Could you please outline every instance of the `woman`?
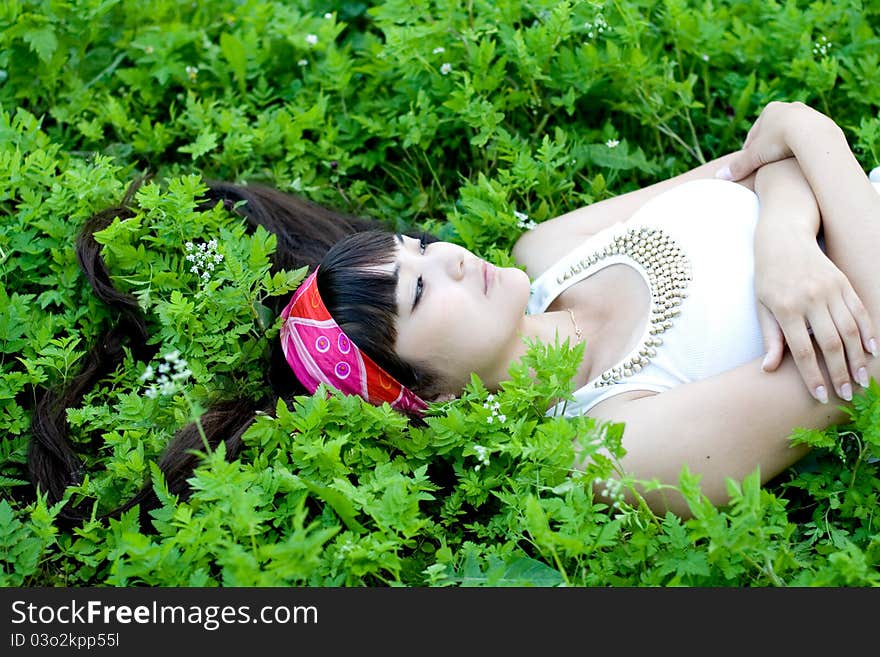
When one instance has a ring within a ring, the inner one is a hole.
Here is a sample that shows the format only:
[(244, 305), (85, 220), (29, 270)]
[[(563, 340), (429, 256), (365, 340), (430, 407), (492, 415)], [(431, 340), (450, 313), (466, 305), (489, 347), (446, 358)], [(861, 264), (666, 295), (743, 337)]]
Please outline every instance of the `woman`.
[[(320, 381), (395, 407), (417, 419), (431, 402), (451, 399), (476, 372), (489, 389), (497, 388), (513, 362), (525, 352), (525, 337), (586, 343), (577, 376), (575, 402), (547, 412), (584, 413), (625, 424), (623, 466), (637, 477), (675, 483), (683, 464), (702, 476), (703, 492), (718, 504), (726, 499), (725, 478), (742, 478), (759, 464), (765, 481), (804, 456), (804, 448), (790, 449), (787, 438), (795, 426), (825, 427), (844, 418), (829, 396), (851, 399), (853, 381), (863, 385), (877, 372), (874, 325), (880, 312), (880, 295), (870, 287), (871, 257), (880, 246), (880, 200), (856, 163), (839, 130), (828, 118), (802, 105), (772, 103), (756, 122), (744, 150), (672, 179), (547, 221), (518, 240), (512, 255), (526, 270), (493, 268), (457, 245), (374, 231), (367, 221), (335, 216), (272, 191), (215, 185), (208, 202), (245, 200), (244, 217), (279, 234), (279, 268), (307, 265), (314, 270), (281, 311), (281, 352), (273, 357), (268, 378), (276, 397), (258, 406), (228, 404), (208, 413), (201, 423), (209, 440), (226, 439), (228, 454), (234, 455), (255, 410), (272, 411), (276, 398), (314, 391)], [(78, 460), (64, 441), (64, 430), (52, 396), (39, 407), (30, 459), (34, 480), (58, 497), (66, 484), (77, 480)], [(160, 465), (173, 492), (183, 491), (201, 437), (190, 426), (173, 442)], [(98, 220), (83, 234), (81, 261), (100, 261), (99, 249), (86, 238), (103, 224)], [(681, 498), (645, 495), (654, 508), (687, 513)], [(91, 280), (106, 300), (124, 307), (123, 295), (107, 291), (107, 271)], [(147, 489), (127, 505), (150, 506)], [(719, 167), (739, 183), (711, 178)], [(132, 311), (128, 322), (143, 336), (142, 324)], [(821, 225), (825, 252), (815, 240)], [(84, 372), (78, 395), (89, 378)], [(783, 341), (793, 355), (783, 356)]]

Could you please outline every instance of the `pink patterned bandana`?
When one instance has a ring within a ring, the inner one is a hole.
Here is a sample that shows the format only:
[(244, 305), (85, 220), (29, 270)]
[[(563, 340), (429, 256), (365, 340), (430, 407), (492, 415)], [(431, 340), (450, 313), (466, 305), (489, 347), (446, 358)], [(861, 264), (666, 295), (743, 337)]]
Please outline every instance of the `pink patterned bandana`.
[(301, 284), (281, 314), (283, 321), (280, 331), (282, 347), (287, 361), (297, 378), (310, 393), (314, 393), (320, 383), (324, 383), (347, 394), (354, 394), (377, 406), (385, 402), (397, 410), (421, 415), (428, 408), (428, 404), (386, 372), (357, 347), (341, 329), (326, 309), (318, 291), (316, 280), (317, 269)]

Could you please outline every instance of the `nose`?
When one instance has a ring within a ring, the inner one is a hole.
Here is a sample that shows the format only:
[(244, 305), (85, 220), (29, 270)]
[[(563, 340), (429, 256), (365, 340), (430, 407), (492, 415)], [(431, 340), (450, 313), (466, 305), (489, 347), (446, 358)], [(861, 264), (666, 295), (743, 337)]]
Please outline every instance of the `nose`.
[(453, 254), (448, 265), (450, 278), (457, 281), (463, 279), (465, 275), (465, 260), (462, 254)]
[(451, 244), (445, 244), (439, 248), (435, 248), (434, 255), (429, 248), (428, 252), (428, 256), (431, 260), (431, 254), (435, 256), (431, 264), (444, 274), (454, 281), (461, 281), (465, 276), (466, 271), (465, 262), (465, 257), (466, 251)]

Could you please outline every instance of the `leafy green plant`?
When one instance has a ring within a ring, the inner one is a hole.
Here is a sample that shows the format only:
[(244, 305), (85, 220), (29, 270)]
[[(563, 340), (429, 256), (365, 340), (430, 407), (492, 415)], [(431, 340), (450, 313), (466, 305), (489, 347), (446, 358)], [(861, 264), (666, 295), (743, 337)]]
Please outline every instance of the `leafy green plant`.
[[(0, 431), (0, 584), (7, 586), (875, 586), (880, 558), (878, 522), (880, 391), (875, 381), (853, 401), (849, 423), (821, 432), (795, 429), (791, 440), (813, 446), (812, 456), (762, 488), (758, 471), (730, 484), (731, 504), (719, 509), (702, 496), (699, 480), (684, 469), (679, 484), (694, 517), (656, 516), (636, 496), (627, 504), (617, 493), (656, 485), (619, 477), (624, 426), (544, 415), (552, 400), (568, 398), (579, 346), (535, 344), (493, 396), (475, 376), (459, 400), (433, 406), (425, 427), (411, 427), (394, 411), (323, 390), (255, 417), (238, 458), (227, 460), (223, 448), (202, 451), (187, 501), (171, 495), (155, 463), (175, 431), (197, 419), (212, 402), (236, 393), (257, 400), (264, 391), (264, 352), (279, 331), (265, 300), (294, 290), (305, 272), (269, 273), (276, 238), (261, 229), (249, 234), (224, 206), (197, 213), (194, 202), (210, 179), (265, 183), (350, 212), (379, 218), (394, 230), (423, 227), (501, 265), (511, 265), (510, 247), (529, 225), (673, 175), (737, 148), (760, 108), (773, 99), (807, 101), (840, 121), (866, 170), (880, 163), (879, 7), (876, 2), (744, 2), (515, 0), (342, 2), (130, 0), (18, 0), (0, 5)], [(83, 283), (72, 246), (79, 228), (92, 213), (118, 203), (132, 179), (151, 175), (134, 199), (135, 214), (96, 233), (115, 286), (136, 297), (158, 352), (147, 365), (127, 354), (122, 367), (105, 377), (66, 418), (88, 475), (66, 495), (94, 509), (94, 519), (71, 528), (59, 522), (60, 506), (29, 498), (25, 461), (36, 388), (69, 383), (94, 337), (114, 318)], [(148, 477), (161, 502), (144, 527), (134, 509), (109, 522), (96, 518), (135, 493)], [(583, 474), (571, 471), (576, 449), (608, 454)]]

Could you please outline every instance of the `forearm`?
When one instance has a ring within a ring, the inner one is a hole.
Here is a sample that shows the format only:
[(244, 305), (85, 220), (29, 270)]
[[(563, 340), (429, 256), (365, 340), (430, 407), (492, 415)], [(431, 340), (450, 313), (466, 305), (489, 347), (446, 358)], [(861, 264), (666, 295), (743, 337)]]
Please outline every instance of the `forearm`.
[[(535, 276), (550, 266), (566, 253), (572, 243), (577, 243), (611, 225), (628, 219), (649, 200), (686, 182), (699, 179), (712, 179), (718, 168), (726, 165), (737, 153), (730, 153), (684, 173), (637, 190), (632, 191), (582, 207), (541, 223), (537, 227), (522, 234), (513, 247), (512, 254), (515, 262), (525, 267), (530, 275)], [(753, 191), (754, 173), (736, 182)]]
[[(880, 287), (876, 284), (880, 270), (880, 197), (850, 149), (842, 130), (829, 120), (818, 128), (806, 122), (796, 122), (788, 127), (786, 138), (816, 196), (821, 214), (826, 254), (847, 278), (875, 325), (880, 325)], [(866, 329), (863, 339), (877, 338)]]
[(845, 230), (852, 226), (853, 220), (861, 224), (869, 213), (880, 213), (880, 200), (848, 145), (843, 131), (830, 120), (820, 128), (796, 123), (789, 128), (788, 139), (793, 153), (816, 198), (826, 230), (833, 225), (833, 230)]
[(758, 169), (754, 183), (754, 188), (760, 203), (759, 221), (756, 231), (756, 244), (760, 245), (762, 241), (768, 240), (772, 241), (797, 235), (803, 235), (815, 239), (821, 224), (818, 202), (795, 157), (768, 164)]

